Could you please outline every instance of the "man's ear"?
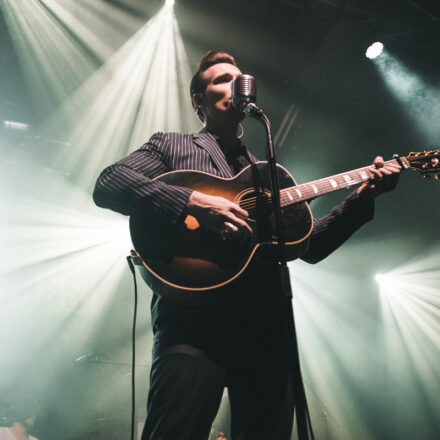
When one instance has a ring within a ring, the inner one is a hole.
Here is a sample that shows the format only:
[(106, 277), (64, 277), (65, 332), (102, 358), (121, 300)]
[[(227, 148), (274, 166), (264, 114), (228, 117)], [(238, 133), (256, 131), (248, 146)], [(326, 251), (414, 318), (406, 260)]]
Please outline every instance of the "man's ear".
[(205, 121), (204, 115), (201, 109), (201, 105), (203, 102), (203, 94), (201, 93), (194, 93), (192, 97), (192, 104), (198, 118), (203, 122)]
[(200, 105), (203, 104), (203, 94), (201, 93), (195, 93), (193, 96), (193, 106), (195, 109), (199, 108)]

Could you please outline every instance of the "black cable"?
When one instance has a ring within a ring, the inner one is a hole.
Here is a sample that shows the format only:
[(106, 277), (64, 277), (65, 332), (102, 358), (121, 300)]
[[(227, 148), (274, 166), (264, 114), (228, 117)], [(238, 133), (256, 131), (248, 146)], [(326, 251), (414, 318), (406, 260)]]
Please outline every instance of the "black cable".
[(131, 430), (130, 439), (134, 440), (135, 416), (135, 352), (136, 330), (137, 308), (137, 302), (138, 298), (137, 291), (137, 284), (135, 270), (132, 259), (131, 254), (125, 258), (127, 258), (127, 262), (131, 271), (133, 275), (134, 285), (134, 311), (133, 315), (132, 336), (132, 364), (131, 375), (132, 379), (131, 384)]

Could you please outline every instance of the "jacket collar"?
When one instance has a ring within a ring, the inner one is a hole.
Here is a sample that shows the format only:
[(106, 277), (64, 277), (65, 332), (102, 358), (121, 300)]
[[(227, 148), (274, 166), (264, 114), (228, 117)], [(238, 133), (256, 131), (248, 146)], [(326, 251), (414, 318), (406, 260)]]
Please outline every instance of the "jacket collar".
[(204, 128), (203, 128), (197, 133), (193, 134), (193, 138), (195, 143), (208, 152), (212, 159), (215, 165), (220, 172), (222, 177), (233, 177), (230, 167), (227, 162), (224, 154), (215, 136)]

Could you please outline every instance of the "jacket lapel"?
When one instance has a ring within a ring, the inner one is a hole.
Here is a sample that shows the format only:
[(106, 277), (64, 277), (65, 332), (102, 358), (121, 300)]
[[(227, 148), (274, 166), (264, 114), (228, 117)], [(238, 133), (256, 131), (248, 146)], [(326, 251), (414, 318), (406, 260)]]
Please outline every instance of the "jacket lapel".
[(218, 170), (219, 170), (222, 177), (234, 177), (224, 155), (215, 137), (210, 133), (206, 131), (202, 131), (197, 133), (193, 134), (193, 138), (195, 143), (202, 148), (208, 152)]

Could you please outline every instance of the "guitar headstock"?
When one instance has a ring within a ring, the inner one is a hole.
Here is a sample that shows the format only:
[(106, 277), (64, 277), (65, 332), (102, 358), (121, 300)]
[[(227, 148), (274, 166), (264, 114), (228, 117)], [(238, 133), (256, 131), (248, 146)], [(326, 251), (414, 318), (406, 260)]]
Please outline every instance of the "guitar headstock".
[(440, 179), (440, 149), (437, 150), (416, 152), (412, 152), (407, 156), (405, 158), (401, 158), (407, 168), (415, 169), (421, 173), (425, 178), (430, 179), (433, 173), (436, 180)]

